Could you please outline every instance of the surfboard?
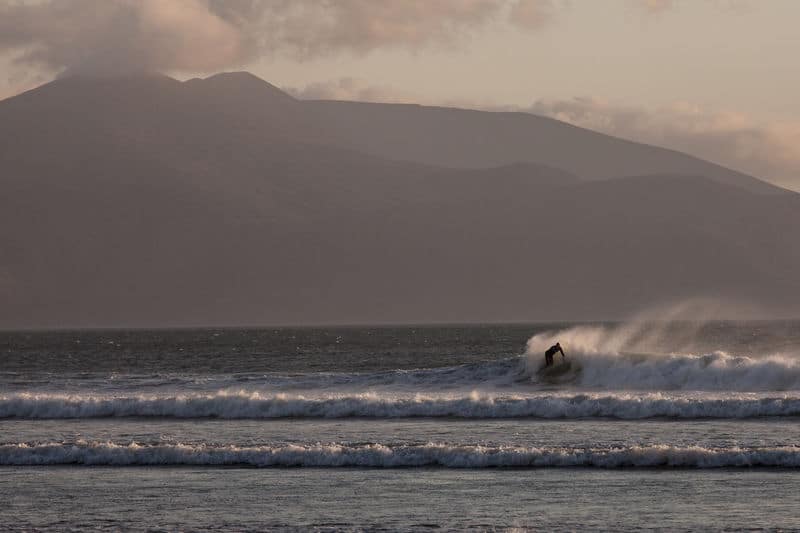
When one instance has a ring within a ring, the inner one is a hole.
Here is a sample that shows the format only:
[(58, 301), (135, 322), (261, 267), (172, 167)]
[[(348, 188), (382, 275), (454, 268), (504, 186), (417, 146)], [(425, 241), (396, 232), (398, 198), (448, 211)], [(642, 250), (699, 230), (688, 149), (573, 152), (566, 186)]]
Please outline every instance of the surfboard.
[(554, 382), (560, 382), (567, 381), (575, 377), (580, 370), (580, 366), (577, 362), (569, 361), (564, 361), (548, 366), (543, 366), (536, 372), (541, 381)]

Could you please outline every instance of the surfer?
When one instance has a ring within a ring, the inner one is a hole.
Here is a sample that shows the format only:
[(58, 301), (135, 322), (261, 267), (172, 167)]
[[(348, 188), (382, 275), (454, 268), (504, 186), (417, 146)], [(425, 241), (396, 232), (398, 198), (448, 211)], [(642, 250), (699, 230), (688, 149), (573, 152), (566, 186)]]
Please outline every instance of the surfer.
[(554, 355), (559, 352), (560, 352), (562, 356), (562, 361), (565, 357), (564, 352), (559, 343), (555, 344), (545, 351), (545, 366), (549, 366), (553, 365), (554, 361)]

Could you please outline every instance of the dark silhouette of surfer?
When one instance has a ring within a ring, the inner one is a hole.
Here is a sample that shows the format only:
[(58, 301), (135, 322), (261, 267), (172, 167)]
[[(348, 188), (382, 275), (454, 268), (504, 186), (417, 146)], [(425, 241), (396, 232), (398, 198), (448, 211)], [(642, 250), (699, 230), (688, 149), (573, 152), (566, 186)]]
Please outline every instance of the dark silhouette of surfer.
[(545, 353), (545, 367), (554, 365), (554, 355), (559, 352), (560, 352), (562, 356), (562, 361), (565, 357), (565, 355), (560, 343), (556, 343), (556, 344), (547, 349)]

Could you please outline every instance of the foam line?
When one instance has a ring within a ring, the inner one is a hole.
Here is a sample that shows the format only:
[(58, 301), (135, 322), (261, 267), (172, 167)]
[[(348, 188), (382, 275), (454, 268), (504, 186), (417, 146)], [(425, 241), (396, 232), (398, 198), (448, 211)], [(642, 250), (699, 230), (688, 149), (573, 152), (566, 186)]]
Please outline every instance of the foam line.
[(182, 444), (159, 445), (121, 444), (106, 442), (79, 442), (74, 444), (54, 443), (33, 444), (21, 443), (0, 445), (0, 465), (93, 465), (126, 466), (183, 465), (210, 466), (299, 467), (361, 467), (384, 468), (415, 467), (476, 468), (499, 467), (588, 467), (609, 468), (642, 467), (718, 468), (727, 467), (771, 467), (800, 468), (800, 447), (732, 448), (679, 447), (667, 445), (635, 446), (603, 449), (599, 448), (557, 448), (505, 447), (435, 444), (393, 446), (381, 444), (355, 445), (327, 444), (238, 447), (234, 446), (198, 446)]
[(671, 418), (683, 419), (704, 418), (736, 418), (800, 416), (800, 396), (739, 394), (720, 396), (671, 396), (657, 393), (643, 394), (616, 393), (612, 394), (543, 394), (532, 396), (516, 395), (498, 396), (474, 392), (459, 396), (414, 395), (408, 396), (383, 395), (376, 393), (314, 397), (282, 394), (270, 395), (245, 391), (234, 392), (220, 391), (208, 394), (148, 395), (110, 397), (87, 395), (32, 394), (24, 393), (0, 396), (0, 418), (58, 419), (73, 418), (150, 417), (247, 419), (299, 418), (379, 418), (448, 417), (472, 419), (491, 418), (523, 418), (568, 419), (601, 417), (622, 419)]

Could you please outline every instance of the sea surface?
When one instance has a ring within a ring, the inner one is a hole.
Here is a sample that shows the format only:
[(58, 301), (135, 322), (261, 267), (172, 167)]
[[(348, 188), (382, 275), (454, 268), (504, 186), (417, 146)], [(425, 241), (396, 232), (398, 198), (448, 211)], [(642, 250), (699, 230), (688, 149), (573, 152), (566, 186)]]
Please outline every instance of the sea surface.
[[(17, 332), (0, 332), (0, 529), (47, 530), (475, 530), (800, 530), (800, 322), (638, 322), (627, 323), (459, 326)], [(559, 340), (567, 357), (556, 356), (557, 367), (542, 372), (543, 351)]]

